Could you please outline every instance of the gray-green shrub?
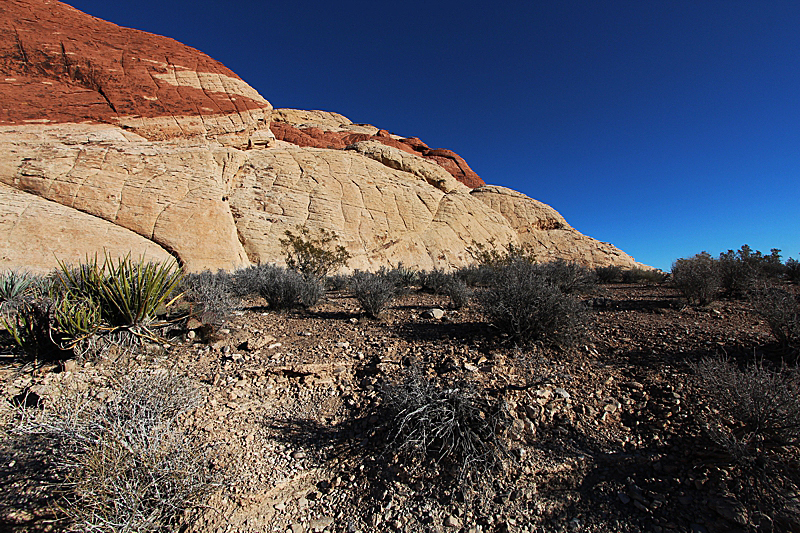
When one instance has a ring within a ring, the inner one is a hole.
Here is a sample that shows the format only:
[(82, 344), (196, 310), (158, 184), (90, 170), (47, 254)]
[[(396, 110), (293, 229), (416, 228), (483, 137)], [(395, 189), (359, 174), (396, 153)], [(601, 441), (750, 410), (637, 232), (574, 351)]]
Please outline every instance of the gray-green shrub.
[(379, 273), (356, 271), (351, 275), (349, 285), (350, 291), (359, 303), (363, 311), (369, 316), (373, 318), (378, 318), (383, 312), (395, 297), (397, 289), (395, 284), (386, 276)]
[(677, 259), (672, 266), (672, 281), (675, 287), (682, 292), (689, 302), (701, 305), (707, 305), (717, 298), (721, 283), (719, 269), (716, 261), (707, 252), (702, 252), (690, 258)]

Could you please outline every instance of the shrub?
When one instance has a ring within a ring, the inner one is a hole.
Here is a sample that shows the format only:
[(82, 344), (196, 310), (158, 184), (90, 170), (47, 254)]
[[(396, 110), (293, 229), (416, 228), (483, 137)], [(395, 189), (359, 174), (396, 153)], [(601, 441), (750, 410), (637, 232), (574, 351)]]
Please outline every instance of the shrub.
[(623, 271), (621, 267), (613, 265), (602, 267), (596, 267), (595, 271), (597, 278), (600, 283), (612, 283), (622, 281)]
[(491, 322), (501, 331), (509, 335), (512, 340), (522, 345), (534, 342), (540, 342), (553, 346), (559, 345), (565, 347), (574, 346), (584, 335), (586, 324), (586, 308), (581, 302), (563, 292), (542, 274), (541, 269), (526, 261), (517, 261), (497, 269), (491, 285), (482, 293), (481, 302), (484, 311)]
[(116, 260), (106, 255), (103, 264), (99, 265), (96, 258), (76, 268), (60, 263), (55, 288), (67, 299), (90, 302), (100, 307), (103, 320), (112, 328), (126, 328), (138, 335), (152, 336), (149, 326), (156, 319), (156, 311), (167, 303), (168, 298), (179, 284), (183, 275), (175, 261), (169, 261), (161, 263), (145, 262), (143, 258), (136, 262), (131, 259), (129, 255)]
[(442, 270), (435, 268), (430, 271), (424, 271), (419, 273), (419, 282), (423, 291), (434, 294), (446, 294), (447, 290), (452, 278)]
[(595, 271), (574, 262), (569, 262), (562, 259), (559, 259), (545, 263), (537, 264), (537, 268), (541, 271), (542, 276), (556, 286), (565, 294), (584, 293), (589, 292), (595, 288), (597, 283)]
[(468, 287), (466, 283), (459, 278), (454, 276), (452, 276), (447, 288), (447, 293), (449, 297), (451, 307), (455, 309), (460, 309), (468, 304), (472, 296), (472, 290)]
[(771, 371), (757, 361), (741, 371), (725, 358), (706, 358), (694, 367), (699, 385), (709, 398), (713, 413), (705, 416), (704, 423), (713, 440), (738, 459), (747, 461), (765, 456), (772, 448), (789, 444), (797, 444), (800, 440), (800, 373), (796, 370)]
[(363, 311), (370, 317), (375, 318), (380, 316), (395, 296), (396, 292), (396, 288), (394, 284), (387, 276), (379, 274), (360, 271), (355, 271), (350, 279), (350, 290), (359, 303)]
[(474, 287), (487, 286), (494, 272), (494, 268), (492, 266), (484, 264), (476, 264), (460, 268), (451, 274), (465, 283), (468, 287)]
[(348, 286), (350, 277), (342, 274), (335, 274), (337, 275), (328, 276), (326, 279), (326, 288), (330, 290), (337, 291), (347, 290)]
[(386, 386), (382, 391), (382, 406), (388, 411), (388, 448), (403, 458), (410, 470), (432, 464), (440, 464), (453, 473), (462, 490), (467, 491), (475, 483), (484, 482), (503, 470), (503, 459), (509, 455), (501, 437), (503, 431), (509, 427), (511, 419), (507, 406), (502, 400), (492, 398), (469, 383), (463, 381), (439, 384), (422, 376), (418, 371), (411, 370), (402, 383)]
[(800, 296), (779, 288), (766, 288), (751, 293), (750, 300), (756, 312), (764, 318), (768, 324), (773, 335), (781, 346), (797, 350), (800, 349)]
[(216, 273), (207, 270), (202, 272), (189, 274), (184, 277), (181, 287), (185, 299), (193, 304), (194, 308), (192, 312), (201, 322), (215, 328), (220, 327), (234, 311), (240, 308), (241, 303), (234, 295), (234, 282), (230, 274), (221, 269)]
[(384, 276), (394, 285), (396, 294), (406, 294), (411, 288), (411, 287), (419, 283), (420, 278), (419, 274), (416, 270), (404, 266), (401, 261), (396, 267), (388, 270), (381, 267), (380, 273)]
[(786, 276), (788, 280), (794, 283), (800, 282), (800, 262), (792, 258), (787, 260), (785, 265), (786, 269)]
[(333, 245), (338, 236), (333, 232), (321, 228), (315, 236), (306, 226), (298, 227), (296, 234), (289, 230), (285, 232), (286, 238), (280, 240), (286, 256), (286, 262), (288, 269), (300, 272), (307, 278), (314, 278), (321, 281), (332, 271), (345, 265), (351, 256), (342, 245)]
[(324, 287), (322, 281), (316, 278), (307, 278), (297, 271), (291, 270), (275, 265), (259, 265), (248, 269), (246, 273), (239, 275), (239, 283), (245, 284), (252, 290), (265, 299), (271, 309), (278, 311), (291, 309), (312, 307), (324, 296)]
[(682, 292), (689, 302), (701, 305), (706, 305), (716, 299), (720, 284), (719, 270), (715, 261), (706, 251), (687, 259), (677, 259), (672, 266), (672, 280), (676, 288)]
[(667, 277), (662, 271), (639, 268), (633, 268), (631, 269), (626, 269), (622, 271), (622, 282), (627, 284), (640, 283), (662, 283)]
[(72, 531), (142, 532), (176, 531), (184, 511), (193, 507), (208, 493), (213, 481), (208, 461), (193, 438), (178, 429), (177, 417), (199, 404), (199, 394), (188, 380), (164, 373), (153, 373), (124, 378), (115, 394), (103, 404), (92, 404), (85, 394), (71, 393), (57, 398), (42, 411), (35, 408), (24, 409), (22, 420), (14, 432), (21, 437), (43, 436), (49, 444), (47, 451), (63, 480), (59, 489), (64, 494), (62, 508), (71, 522)]
[(537, 262), (537, 256), (531, 245), (524, 245), (520, 246), (513, 243), (508, 243), (504, 248), (496, 246), (493, 240), (489, 240), (488, 244), (484, 244), (473, 241), (472, 246), (467, 249), (467, 251), (479, 265), (485, 265), (496, 267), (506, 265), (519, 260), (535, 263)]

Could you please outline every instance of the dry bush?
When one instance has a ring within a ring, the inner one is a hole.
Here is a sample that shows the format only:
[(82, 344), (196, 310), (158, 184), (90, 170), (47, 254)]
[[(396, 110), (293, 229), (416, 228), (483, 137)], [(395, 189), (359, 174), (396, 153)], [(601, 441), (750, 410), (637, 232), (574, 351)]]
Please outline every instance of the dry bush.
[(590, 292), (597, 287), (597, 275), (595, 271), (579, 264), (561, 259), (559, 259), (545, 263), (541, 263), (536, 265), (540, 271), (542, 276), (553, 284), (564, 294), (585, 293)]
[(800, 373), (797, 369), (774, 371), (764, 367), (762, 363), (756, 362), (741, 370), (725, 358), (707, 358), (694, 366), (699, 386), (707, 395), (715, 415), (705, 416), (705, 423), (713, 439), (737, 459), (752, 459), (765, 456), (776, 447), (787, 445), (797, 445), (800, 441)]
[(450, 300), (450, 306), (455, 309), (460, 309), (468, 305), (472, 297), (473, 292), (465, 282), (458, 277), (451, 275), (451, 279), (447, 289), (447, 294)]
[(285, 231), (286, 239), (279, 239), (286, 256), (286, 264), (289, 269), (300, 272), (305, 278), (313, 278), (321, 281), (331, 272), (346, 265), (351, 256), (343, 246), (333, 244), (339, 239), (335, 232), (321, 229), (315, 233), (305, 226), (299, 226), (296, 233), (289, 230)]
[(299, 308), (306, 308), (313, 307), (325, 295), (325, 289), (323, 281), (315, 277), (305, 277), (298, 271), (284, 268), (276, 265), (266, 264), (251, 267), (237, 271), (234, 277), (235, 293), (241, 295), (257, 294), (265, 299), (271, 309), (278, 311)]
[(611, 266), (597, 267), (594, 269), (599, 283), (614, 283), (622, 280), (623, 271), (621, 267), (612, 265)]
[(434, 465), (440, 465), (453, 474), (461, 489), (468, 493), (475, 485), (487, 482), (504, 470), (504, 461), (509, 456), (502, 435), (510, 425), (511, 416), (504, 401), (490, 396), (469, 382), (438, 383), (421, 375), (416, 369), (411, 369), (402, 383), (385, 386), (382, 392), (382, 405), (388, 416), (388, 445), (390, 450), (399, 456), (408, 469), (415, 471)]
[(491, 285), (481, 295), (481, 305), (490, 322), (513, 341), (521, 345), (539, 342), (550, 346), (571, 347), (578, 343), (584, 336), (587, 324), (587, 309), (581, 302), (569, 295), (565, 294), (550, 280), (543, 274), (540, 266), (524, 261), (516, 261), (496, 269)]
[(751, 293), (750, 299), (755, 311), (765, 319), (769, 326), (772, 333), (781, 346), (795, 350), (800, 350), (800, 296), (779, 288), (765, 288)]
[(232, 276), (224, 270), (220, 270), (216, 273), (207, 270), (199, 273), (187, 274), (182, 281), (181, 288), (185, 299), (193, 304), (193, 314), (203, 323), (216, 329), (225, 323), (234, 311), (241, 307), (241, 301), (234, 296), (234, 284)]
[(378, 318), (395, 297), (397, 289), (396, 285), (386, 276), (379, 273), (373, 273), (360, 271), (356, 271), (351, 275), (349, 283), (349, 289), (360, 305), (363, 311), (369, 316), (373, 318)]
[(144, 532), (175, 531), (185, 511), (197, 505), (213, 486), (208, 460), (195, 440), (178, 428), (177, 418), (199, 404), (199, 392), (188, 380), (164, 372), (143, 374), (124, 378), (111, 398), (99, 404), (74, 391), (63, 394), (42, 410), (35, 408), (23, 409), (21, 421), (14, 431), (19, 438), (43, 437), (49, 448), (54, 468), (62, 480), (57, 489), (63, 494), (61, 506), (71, 523), (71, 530), (90, 532)]
[(676, 260), (672, 266), (672, 281), (676, 288), (681, 291), (690, 303), (695, 303), (702, 306), (710, 303), (716, 299), (721, 283), (719, 270), (716, 261), (706, 251), (689, 258)]

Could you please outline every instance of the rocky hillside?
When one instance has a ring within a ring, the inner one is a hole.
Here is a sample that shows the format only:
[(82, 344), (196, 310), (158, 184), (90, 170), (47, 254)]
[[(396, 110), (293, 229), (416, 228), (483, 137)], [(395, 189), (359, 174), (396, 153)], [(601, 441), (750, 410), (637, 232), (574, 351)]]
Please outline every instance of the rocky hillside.
[(5, 0), (0, 10), (0, 268), (23, 267), (48, 271), (59, 260), (76, 261), (105, 249), (114, 256), (128, 252), (154, 258), (177, 257), (191, 270), (234, 269), (252, 262), (281, 261), (280, 237), (298, 226), (334, 230), (352, 255), (351, 268), (371, 269), (400, 262), (419, 268), (460, 266), (472, 260), (467, 250), (472, 245), (530, 245), (542, 260), (559, 257), (592, 265), (640, 266), (631, 257), (609, 244), (583, 236), (550, 207), (504, 187), (486, 186), (461, 157), (448, 150), (432, 149), (419, 139), (398, 137), (376, 127), (354, 123), (339, 114), (314, 111), (273, 110), (269, 102), (227, 68), (202, 53), (170, 39), (104, 22), (54, 0)]

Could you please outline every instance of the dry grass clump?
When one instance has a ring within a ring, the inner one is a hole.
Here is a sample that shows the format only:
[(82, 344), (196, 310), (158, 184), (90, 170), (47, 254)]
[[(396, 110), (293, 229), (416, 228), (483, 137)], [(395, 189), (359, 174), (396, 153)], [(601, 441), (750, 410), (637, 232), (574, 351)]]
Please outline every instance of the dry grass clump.
[(360, 305), (363, 311), (371, 318), (378, 318), (395, 297), (397, 293), (398, 288), (391, 278), (383, 273), (373, 273), (360, 271), (356, 271), (351, 276), (349, 282), (349, 289)]
[(510, 426), (511, 416), (504, 401), (492, 397), (472, 384), (464, 381), (441, 383), (425, 377), (417, 370), (410, 370), (403, 382), (383, 388), (382, 406), (388, 411), (388, 441), (390, 449), (412, 470), (435, 464), (450, 472), (466, 493), (474, 486), (486, 482), (504, 470), (504, 460), (508, 458), (508, 452), (502, 437), (503, 432)]
[(63, 494), (60, 506), (70, 521), (71, 530), (89, 532), (143, 532), (174, 531), (184, 512), (198, 504), (213, 485), (207, 458), (191, 437), (178, 427), (178, 417), (199, 404), (199, 392), (188, 380), (165, 372), (149, 372), (122, 379), (113, 395), (102, 404), (90, 400), (86, 393), (65, 393), (43, 409), (24, 408), (20, 422), (13, 432), (20, 438), (44, 438), (51, 449), (53, 467), (62, 481), (57, 488)]

